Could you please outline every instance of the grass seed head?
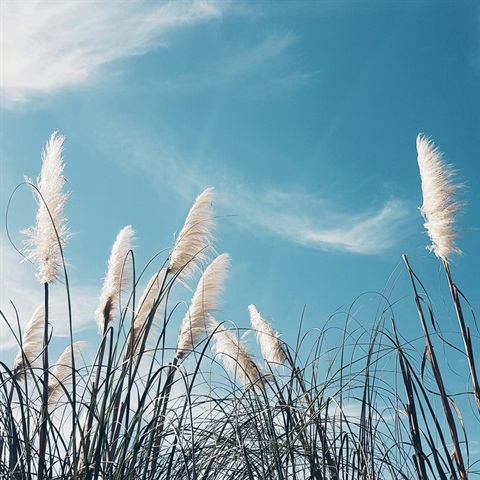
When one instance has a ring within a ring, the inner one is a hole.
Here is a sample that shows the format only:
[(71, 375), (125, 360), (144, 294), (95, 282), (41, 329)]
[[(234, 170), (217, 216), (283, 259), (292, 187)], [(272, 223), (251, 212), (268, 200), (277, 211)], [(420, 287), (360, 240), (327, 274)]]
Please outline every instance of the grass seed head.
[(99, 304), (95, 313), (95, 317), (100, 335), (104, 333), (113, 320), (113, 315), (116, 309), (121, 291), (129, 284), (130, 278), (130, 264), (127, 257), (132, 248), (132, 243), (135, 232), (129, 224), (119, 232), (115, 241), (112, 247), (110, 258), (109, 257), (107, 272), (101, 292)]
[(35, 310), (30, 320), (27, 324), (24, 331), (20, 348), (14, 360), (14, 370), (17, 372), (24, 370), (37, 364), (43, 349), (44, 326), (45, 318), (45, 309), (43, 303)]
[(462, 185), (454, 183), (455, 173), (453, 167), (445, 162), (440, 151), (435, 146), (433, 142), (423, 135), (418, 135), (417, 142), (418, 163), (420, 172), (423, 198), (423, 204), (421, 208), (421, 212), (425, 220), (425, 227), (432, 243), (427, 249), (434, 252), (436, 256), (446, 261), (454, 253), (461, 253), (454, 241), (458, 236), (455, 226), (455, 214), (463, 204), (456, 199), (457, 191)]
[(260, 314), (253, 304), (248, 307), (249, 311), (252, 329), (255, 330), (257, 340), (260, 346), (264, 360), (268, 363), (272, 363), (284, 365), (286, 359), (286, 355), (278, 332), (274, 330), (271, 326)]
[[(71, 236), (66, 219), (63, 214), (69, 194), (62, 191), (66, 182), (63, 174), (64, 164), (62, 156), (64, 137), (54, 132), (47, 143), (42, 155), (42, 168), (34, 190), (38, 205), (35, 225), (21, 232), (27, 237), (24, 241), (26, 258), (37, 264), (38, 269), (36, 275), (40, 283), (50, 283), (57, 279), (63, 263), (62, 250)], [(26, 179), (27, 183), (33, 184), (31, 180)]]
[(197, 266), (205, 261), (208, 253), (212, 248), (214, 222), (213, 217), (213, 206), (214, 193), (213, 188), (208, 188), (198, 196), (188, 214), (184, 225), (178, 236), (174, 247), (171, 253), (168, 271), (174, 275), (178, 273), (185, 278), (191, 277), (199, 267)]
[(259, 366), (255, 361), (245, 346), (238, 338), (212, 318), (210, 321), (212, 330), (214, 330), (213, 337), (213, 350), (215, 355), (219, 356), (228, 372), (238, 378), (247, 389), (254, 388), (257, 392), (264, 389), (264, 376)]
[(147, 285), (140, 299), (136, 316), (133, 325), (133, 338), (130, 336), (127, 342), (129, 347), (130, 347), (132, 341), (135, 354), (137, 354), (141, 344), (140, 337), (145, 330), (147, 322), (152, 311), (162, 292), (162, 287), (164, 282), (167, 270), (163, 269), (152, 276)]
[(210, 315), (214, 313), (219, 303), (219, 296), (223, 290), (223, 283), (226, 276), (230, 262), (230, 256), (225, 253), (218, 256), (205, 270), (199, 282), (193, 297), (189, 308), (181, 324), (176, 353), (176, 357), (180, 359), (186, 356), (193, 348), (202, 334), (206, 332), (209, 326), (209, 321)]
[(79, 358), (82, 350), (86, 344), (86, 342), (78, 341), (66, 348), (57, 361), (53, 368), (50, 380), (48, 386), (48, 406), (50, 409), (54, 408), (62, 396), (71, 381), (74, 366), (73, 362), (76, 362)]

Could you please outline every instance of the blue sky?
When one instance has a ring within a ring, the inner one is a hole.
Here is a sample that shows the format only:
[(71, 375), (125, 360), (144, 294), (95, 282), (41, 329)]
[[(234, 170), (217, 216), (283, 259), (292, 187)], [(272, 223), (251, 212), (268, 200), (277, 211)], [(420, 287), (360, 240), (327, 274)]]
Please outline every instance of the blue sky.
[[(25, 175), (35, 178), (41, 168), (40, 151), (55, 129), (66, 136), (65, 171), (71, 193), (66, 212), (74, 237), (66, 248), (79, 339), (95, 342), (96, 328), (93, 317), (110, 249), (118, 230), (130, 223), (136, 231), (136, 260), (140, 269), (157, 253), (171, 246), (195, 197), (207, 186), (216, 188), (217, 252), (230, 252), (233, 262), (218, 318), (248, 327), (247, 307), (251, 302), (281, 331), (286, 342), (293, 343), (305, 305), (304, 328), (322, 327), (330, 317), (341, 326), (353, 301), (358, 323), (371, 325), (379, 296), (392, 274), (396, 284), (390, 296), (400, 330), (408, 337), (420, 331), (401, 254), (405, 252), (437, 304), (442, 329), (455, 332), (455, 320), (447, 306), (448, 294), (438, 260), (424, 248), (429, 243), (418, 208), (422, 202), (415, 146), (416, 135), (422, 131), (433, 138), (466, 186), (461, 193), (466, 205), (458, 219), (460, 256), (452, 258), (453, 276), (479, 313), (480, 97), (479, 28), (480, 8), (478, 2), (340, 2), (122, 2), (73, 2), (1, 2), (1, 55), (0, 196), (2, 220), (11, 194)], [(13, 319), (12, 300), (24, 324), (42, 297), (42, 286), (35, 283), (33, 270), (10, 245), (1, 220), (1, 309)], [(8, 216), (8, 227), (17, 247), (22, 245), (19, 230), (33, 224), (36, 207), (26, 187), (14, 194)], [(16, 353), (10, 341), (2, 341), (0, 356), (7, 361)], [(54, 333), (66, 334), (60, 307)], [(192, 293), (184, 292), (178, 295), (188, 301)], [(58, 302), (64, 301), (59, 285)]]

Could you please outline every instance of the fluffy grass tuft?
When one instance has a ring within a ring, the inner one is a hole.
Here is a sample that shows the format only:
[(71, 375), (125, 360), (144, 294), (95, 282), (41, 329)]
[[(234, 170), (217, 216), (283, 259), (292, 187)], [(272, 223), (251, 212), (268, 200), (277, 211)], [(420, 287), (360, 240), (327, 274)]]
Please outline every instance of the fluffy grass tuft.
[[(198, 196), (173, 247), (140, 296), (137, 291), (146, 280), (144, 269), (137, 279), (132, 247), (133, 229), (125, 226), (114, 243), (98, 307), (91, 320), (99, 329), (98, 345), (87, 346), (74, 338), (71, 312), (69, 318), (70, 344), (52, 366), (48, 355), (59, 340), (49, 326), (49, 283), (57, 278), (67, 235), (62, 209), (67, 196), (60, 191), (63, 184), (62, 138), (54, 134), (45, 148), (43, 170), (35, 192), (40, 201), (36, 228), (29, 232), (38, 250), (30, 258), (41, 263), (39, 277), (44, 284), (45, 303), (35, 311), (23, 332), (18, 333), (19, 350), (11, 365), (0, 363), (0, 475), (1, 479), (150, 480), (192, 479), (199, 480), (313, 479), (318, 480), (466, 479), (479, 478), (478, 431), (480, 424), (480, 390), (476, 370), (475, 321), (465, 297), (453, 281), (448, 258), (456, 250), (452, 216), (458, 208), (451, 168), (446, 166), (431, 142), (420, 136), (417, 143), (424, 196), (423, 213), (434, 251), (444, 267), (459, 328), (457, 336), (445, 339), (428, 292), (405, 255), (405, 275), (412, 289), (411, 303), (418, 313), (421, 337), (405, 338), (388, 293), (378, 294), (375, 311), (364, 312), (355, 301), (348, 311), (323, 321), (321, 327), (304, 333), (301, 318), (295, 345), (281, 340), (277, 331), (262, 317), (254, 305), (248, 306), (252, 328), (244, 333), (254, 332), (268, 371), (262, 371), (241, 327), (215, 319), (231, 258), (225, 253), (211, 260), (213, 236), (213, 189), (208, 189)], [(182, 316), (181, 303), (171, 302), (172, 293), (189, 292), (198, 275), (198, 282), (186, 314)], [(446, 379), (453, 364), (468, 385), (459, 392)], [(61, 256), (45, 260), (43, 244), (56, 241), (49, 251)], [(47, 158), (52, 160), (57, 175), (50, 176)], [(58, 212), (48, 197), (54, 197), (62, 207)], [(19, 321), (11, 322), (0, 312), (12, 331)], [(55, 185), (51, 190), (44, 184), (49, 177)], [(65, 287), (69, 298), (68, 276), (65, 268)]]
[(455, 243), (458, 234), (454, 226), (456, 213), (463, 204), (457, 200), (457, 192), (461, 185), (454, 183), (455, 172), (452, 166), (445, 162), (439, 149), (435, 147), (433, 141), (422, 135), (418, 135), (417, 140), (418, 163), (420, 171), (423, 199), (423, 204), (421, 208), (421, 212), (425, 219), (425, 227), (432, 242), (427, 248), (440, 258), (446, 260), (454, 253), (461, 253)]
[(66, 182), (63, 173), (65, 164), (62, 157), (64, 137), (54, 132), (48, 141), (42, 155), (42, 168), (35, 187), (31, 180), (26, 179), (27, 183), (31, 185), (38, 203), (38, 207), (35, 226), (23, 231), (27, 237), (25, 241), (27, 258), (38, 265), (37, 278), (42, 283), (50, 283), (56, 280), (63, 265), (62, 249), (66, 244), (70, 236), (66, 218), (63, 213), (69, 194), (62, 191)]

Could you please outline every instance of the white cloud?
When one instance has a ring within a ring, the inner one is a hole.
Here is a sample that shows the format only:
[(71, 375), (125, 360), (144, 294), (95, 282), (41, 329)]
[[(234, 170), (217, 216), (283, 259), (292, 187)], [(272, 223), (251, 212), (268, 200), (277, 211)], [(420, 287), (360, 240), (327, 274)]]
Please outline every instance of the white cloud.
[(276, 78), (272, 81), (272, 85), (280, 88), (291, 89), (307, 85), (310, 81), (318, 75), (318, 72), (303, 72), (298, 71), (282, 76)]
[(327, 228), (315, 227), (303, 229), (299, 231), (299, 242), (316, 248), (323, 249), (330, 247), (355, 253), (370, 254), (380, 253), (392, 246), (398, 239), (398, 233), (401, 229), (407, 216), (407, 209), (405, 204), (399, 200), (389, 199), (380, 209), (359, 214), (353, 214), (342, 219), (340, 225)]
[(407, 205), (400, 200), (388, 199), (376, 209), (365, 209), (359, 213), (343, 212), (341, 207), (321, 198), (299, 191), (291, 190), (287, 192), (281, 192), (271, 189), (264, 192), (250, 191), (238, 185), (221, 186), (222, 196), (227, 195), (228, 208), (240, 213), (242, 222), (252, 231), (262, 231), (279, 236), (286, 240), (308, 247), (326, 251), (340, 251), (370, 255), (384, 252), (398, 241), (408, 215)]
[(10, 107), (25, 102), (31, 97), (39, 94), (52, 93), (64, 88), (81, 85), (92, 79), (102, 66), (121, 58), (140, 54), (154, 48), (167, 46), (165, 34), (181, 27), (185, 27), (220, 16), (225, 3), (197, 0), (177, 2), (136, 2), (132, 1), (112, 2), (96, 2), (86, 1), (56, 2), (34, 1), (1, 2), (0, 45), (1, 69), (0, 84), (3, 107)]
[(220, 65), (220, 70), (228, 77), (236, 77), (248, 74), (265, 65), (265, 63), (282, 55), (286, 50), (295, 40), (291, 34), (269, 34), (257, 45), (252, 48), (246, 50), (238, 53)]
[[(360, 208), (352, 212), (328, 199), (327, 195), (322, 196), (321, 192), (314, 195), (305, 191), (301, 187), (292, 185), (287, 192), (276, 187), (252, 186), (241, 180), (232, 171), (219, 171), (218, 167), (209, 168), (208, 162), (199, 162), (200, 168), (192, 167), (193, 163), (187, 163), (179, 152), (170, 145), (150, 144), (147, 139), (135, 137), (126, 147), (131, 162), (128, 167), (143, 170), (159, 188), (173, 188), (180, 195), (189, 201), (193, 198), (204, 188), (211, 186), (215, 187), (217, 194), (217, 203), (224, 213), (235, 215), (234, 220), (238, 228), (248, 230), (254, 234), (278, 236), (288, 241), (307, 247), (325, 251), (335, 251), (371, 255), (383, 253), (403, 239), (409, 219), (410, 206), (403, 200), (392, 198), (386, 198), (377, 206)], [(148, 160), (161, 158), (165, 166), (159, 170), (157, 161)]]
[(237, 45), (226, 52), (218, 53), (216, 58), (207, 56), (199, 69), (175, 74), (166, 73), (156, 78), (152, 88), (156, 88), (156, 93), (163, 95), (191, 94), (218, 88), (224, 88), (226, 84), (231, 87), (255, 79), (246, 89), (239, 88), (236, 92), (255, 92), (263, 95), (280, 90), (299, 88), (303, 87), (318, 75), (318, 72), (305, 72), (298, 69), (291, 60), (291, 48), (297, 39), (289, 32), (274, 32), (262, 34), (260, 40), (255, 39), (249, 46)]

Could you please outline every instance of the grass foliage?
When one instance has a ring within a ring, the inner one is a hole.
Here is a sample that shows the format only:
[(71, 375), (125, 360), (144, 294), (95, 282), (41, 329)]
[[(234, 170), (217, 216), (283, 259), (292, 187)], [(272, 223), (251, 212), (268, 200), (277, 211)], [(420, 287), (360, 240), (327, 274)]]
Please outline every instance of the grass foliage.
[[(450, 289), (452, 308), (460, 326), (454, 341), (444, 336), (426, 290), (405, 256), (403, 270), (411, 280), (412, 298), (423, 334), (422, 339), (403, 338), (387, 295), (378, 295), (378, 308), (368, 322), (357, 322), (353, 308), (342, 318), (334, 316), (320, 328), (303, 333), (300, 325), (297, 339), (290, 344), (281, 340), (251, 305), (261, 352), (274, 352), (277, 362), (267, 357), (261, 365), (249, 352), (239, 329), (213, 320), (227, 261), (221, 255), (222, 271), (206, 268), (212, 254), (212, 216), (206, 213), (213, 194), (210, 188), (197, 200), (174, 247), (141, 296), (144, 272), (136, 277), (135, 259), (127, 241), (125, 253), (117, 246), (109, 266), (115, 265), (108, 293), (96, 313), (100, 331), (95, 356), (92, 344), (88, 347), (90, 362), (83, 362), (81, 342), (77, 344), (70, 314), (71, 345), (55, 364), (49, 355), (55, 338), (48, 322), (50, 282), (44, 282), (45, 300), (26, 329), (0, 314), (18, 340), (19, 352), (12, 365), (0, 363), (0, 478), (9, 479), (226, 479), (460, 479), (480, 477), (478, 459), (480, 416), (480, 395), (472, 336), (477, 334), (475, 318), (453, 280), (447, 259), (440, 259)], [(181, 327), (177, 321), (179, 303), (172, 301), (174, 288), (182, 288), (204, 272)], [(447, 385), (445, 373), (457, 358), (467, 387), (460, 393)], [(469, 424), (463, 422), (461, 408), (468, 408)], [(64, 269), (65, 288), (69, 299), (68, 271)], [(181, 331), (177, 349), (171, 342)], [(55, 239), (62, 249), (65, 244), (57, 234)]]

